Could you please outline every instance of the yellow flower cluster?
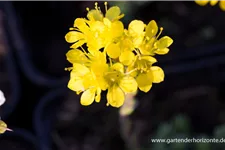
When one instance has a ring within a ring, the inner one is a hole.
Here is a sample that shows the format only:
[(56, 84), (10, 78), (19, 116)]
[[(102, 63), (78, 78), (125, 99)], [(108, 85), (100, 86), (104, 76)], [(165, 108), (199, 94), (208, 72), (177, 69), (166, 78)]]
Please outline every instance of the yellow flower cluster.
[(124, 103), (126, 94), (137, 92), (138, 88), (142, 91), (147, 92), (151, 89), (153, 83), (161, 83), (164, 79), (164, 72), (159, 66), (151, 66), (158, 61), (153, 57), (156, 53), (162, 55), (168, 53), (169, 49), (168, 47), (174, 42), (170, 37), (166, 36), (159, 39), (159, 36), (164, 28), (158, 28), (157, 23), (153, 20), (146, 24), (139, 20), (134, 20), (129, 24), (128, 29), (125, 29), (123, 23), (119, 20), (124, 16), (121, 12), (119, 7), (115, 6), (107, 8), (107, 2), (105, 2), (105, 14), (103, 14), (96, 2), (95, 5), (95, 9), (91, 9), (87, 8), (87, 18), (79, 18), (75, 19), (73, 27), (66, 35), (65, 38), (68, 43), (73, 43), (66, 55), (68, 61), (73, 64), (73, 67), (67, 68), (65, 69), (71, 71), (70, 75), (70, 79), (68, 84), (68, 88), (74, 91), (78, 94), (82, 93), (80, 101), (82, 105), (87, 106), (93, 103), (94, 101), (99, 102), (101, 98), (101, 92), (107, 90), (107, 106), (111, 105), (113, 107), (121, 107)]
[(195, 1), (198, 5), (203, 6), (207, 5), (209, 2), (211, 6), (215, 6), (219, 1), (219, 6), (221, 10), (225, 11), (225, 1), (224, 0), (218, 1), (220, 0), (195, 0)]

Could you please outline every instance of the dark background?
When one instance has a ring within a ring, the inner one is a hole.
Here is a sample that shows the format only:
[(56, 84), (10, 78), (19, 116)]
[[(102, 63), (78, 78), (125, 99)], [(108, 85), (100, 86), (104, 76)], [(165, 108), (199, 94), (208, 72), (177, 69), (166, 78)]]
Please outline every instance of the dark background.
[[(159, 84), (154, 84), (152, 90), (145, 94), (140, 91), (136, 97), (138, 104), (133, 114), (121, 121), (117, 109), (105, 106), (104, 93), (101, 103), (85, 107), (80, 106), (78, 95), (66, 88), (70, 73), (63, 70), (70, 66), (65, 57), (70, 45), (65, 41), (64, 37), (76, 18), (86, 16), (86, 7), (94, 8), (94, 2), (48, 2), (0, 2), (0, 10), (2, 26), (0, 26), (4, 32), (1, 39), (5, 53), (0, 51), (1, 62), (0, 87), (6, 95), (7, 101), (0, 109), (2, 118), (14, 132), (5, 134), (0, 137), (0, 149), (6, 150), (35, 149), (45, 150), (49, 149), (60, 150), (78, 150), (145, 149), (163, 150), (175, 149), (224, 150), (225, 146), (221, 144), (193, 144), (188, 143), (178, 144), (153, 144), (150, 138), (169, 138), (190, 137), (225, 138), (225, 129), (223, 125), (225, 121), (224, 96), (225, 62), (225, 13), (217, 5), (213, 7), (209, 6), (202, 7), (193, 2), (109, 2), (109, 5), (119, 5), (125, 16), (123, 20), (126, 26), (134, 19), (143, 20), (146, 24), (153, 19), (164, 28), (162, 36), (167, 35), (173, 38), (174, 42), (170, 48), (169, 54), (157, 57), (158, 61), (157, 65), (163, 68), (166, 76), (165, 81)], [(128, 137), (124, 137), (123, 129), (128, 129)], [(100, 5), (103, 10), (105, 6), (100, 1)], [(134, 141), (133, 136), (138, 138)]]

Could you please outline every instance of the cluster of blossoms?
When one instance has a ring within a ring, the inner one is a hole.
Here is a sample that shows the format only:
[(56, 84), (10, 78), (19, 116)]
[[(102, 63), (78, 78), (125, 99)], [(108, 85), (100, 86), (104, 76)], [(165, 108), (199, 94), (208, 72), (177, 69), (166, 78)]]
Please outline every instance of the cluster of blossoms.
[(221, 10), (225, 11), (225, 1), (224, 0), (218, 1), (220, 0), (195, 0), (195, 1), (198, 5), (203, 6), (207, 5), (209, 2), (211, 6), (215, 6), (219, 1), (219, 6)]
[(68, 84), (68, 88), (74, 91), (78, 94), (82, 92), (80, 103), (85, 106), (92, 104), (94, 101), (99, 102), (101, 98), (101, 92), (107, 90), (107, 106), (111, 105), (113, 107), (121, 107), (124, 103), (126, 94), (137, 92), (138, 88), (144, 92), (148, 92), (151, 88), (153, 83), (161, 83), (164, 79), (164, 73), (162, 69), (157, 66), (152, 65), (158, 61), (153, 57), (156, 53), (162, 55), (168, 53), (169, 49), (167, 48), (174, 42), (170, 37), (166, 36), (159, 38), (163, 28), (158, 28), (157, 23), (153, 20), (146, 24), (139, 20), (134, 20), (129, 24), (128, 29), (125, 29), (123, 23), (119, 20), (124, 16), (121, 12), (119, 7), (115, 6), (107, 8), (107, 4), (105, 1), (105, 14), (103, 14), (96, 2), (95, 5), (95, 9), (91, 9), (87, 8), (87, 18), (79, 18), (75, 19), (73, 27), (66, 35), (65, 38), (68, 43), (73, 43), (66, 55), (68, 61), (74, 65), (66, 70), (71, 71), (70, 75), (70, 79)]

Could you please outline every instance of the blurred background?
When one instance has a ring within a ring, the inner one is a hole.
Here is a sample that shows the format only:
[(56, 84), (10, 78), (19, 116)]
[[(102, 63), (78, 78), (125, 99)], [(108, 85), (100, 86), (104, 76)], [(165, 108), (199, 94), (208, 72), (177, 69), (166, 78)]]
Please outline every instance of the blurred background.
[[(86, 7), (94, 8), (94, 2), (56, 2), (0, 2), (0, 88), (6, 96), (6, 102), (0, 109), (0, 116), (14, 132), (8, 132), (0, 136), (0, 150), (116, 150), (218, 150), (225, 150), (225, 144), (199, 143), (152, 143), (150, 138), (221, 138), (225, 138), (225, 95), (224, 91), (225, 83), (225, 13), (217, 5), (213, 7), (209, 6), (202, 7), (193, 2), (137, 2), (109, 2), (109, 6), (118, 5), (126, 16), (122, 19), (126, 26), (134, 19), (143, 20), (146, 24), (153, 19), (164, 28), (162, 35), (167, 35), (173, 38), (174, 42), (170, 48), (170, 52), (166, 55), (157, 57), (158, 61), (157, 65), (163, 68), (166, 76), (164, 81), (160, 84), (154, 84), (152, 90), (147, 93), (139, 92), (135, 98), (137, 102), (134, 112), (128, 116), (120, 116), (118, 109), (106, 107), (104, 95), (101, 103), (92, 105), (88, 107), (82, 107), (79, 102), (80, 96), (66, 88), (70, 73), (63, 70), (71, 66), (67, 61), (65, 55), (70, 45), (65, 41), (64, 37), (76, 18), (86, 16)], [(104, 8), (103, 2), (99, 2), (100, 7)]]

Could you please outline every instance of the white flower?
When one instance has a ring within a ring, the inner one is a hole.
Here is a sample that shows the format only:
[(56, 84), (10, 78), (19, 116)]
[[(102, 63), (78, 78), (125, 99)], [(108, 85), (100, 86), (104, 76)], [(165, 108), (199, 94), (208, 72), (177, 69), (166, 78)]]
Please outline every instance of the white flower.
[(4, 94), (0, 89), (0, 106), (4, 104), (6, 99), (5, 100)]

